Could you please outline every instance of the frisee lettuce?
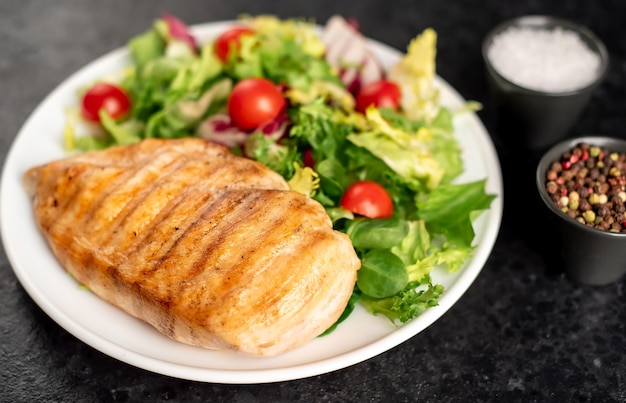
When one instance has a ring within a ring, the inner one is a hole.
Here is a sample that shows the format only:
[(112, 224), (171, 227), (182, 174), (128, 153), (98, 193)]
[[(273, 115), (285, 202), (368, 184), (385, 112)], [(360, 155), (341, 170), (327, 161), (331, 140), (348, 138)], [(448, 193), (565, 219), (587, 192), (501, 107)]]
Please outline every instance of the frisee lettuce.
[(364, 295), (359, 300), (366, 308), (370, 312), (374, 314), (382, 314), (389, 318), (394, 324), (399, 325), (407, 322), (423, 313), (426, 309), (438, 305), (438, 300), (444, 291), (444, 287), (440, 285), (433, 285), (428, 276), (425, 276), (425, 280), (409, 282), (401, 291), (391, 297), (381, 298), (372, 298)]

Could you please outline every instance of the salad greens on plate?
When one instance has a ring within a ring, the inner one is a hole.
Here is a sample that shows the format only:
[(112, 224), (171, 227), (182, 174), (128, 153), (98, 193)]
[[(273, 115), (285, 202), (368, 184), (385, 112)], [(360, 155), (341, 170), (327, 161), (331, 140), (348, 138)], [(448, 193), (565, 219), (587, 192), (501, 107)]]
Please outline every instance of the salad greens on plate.
[[(452, 271), (460, 269), (475, 250), (472, 222), (484, 210), (488, 209), (495, 196), (485, 193), (485, 179), (462, 184), (454, 181), (464, 170), (461, 151), (454, 136), (454, 115), (468, 111), (452, 111), (439, 104), (439, 92), (435, 85), (436, 32), (428, 28), (411, 41), (403, 58), (386, 72), (376, 60), (356, 24), (335, 15), (323, 28), (303, 19), (281, 20), (272, 16), (243, 17), (217, 37), (200, 43), (184, 23), (169, 14), (154, 22), (153, 26), (127, 42), (132, 62), (124, 71), (105, 77), (78, 90), (79, 107), (69, 109), (64, 139), (68, 150), (85, 151), (134, 143), (146, 138), (200, 137), (223, 144), (236, 154), (259, 161), (283, 176), (293, 190), (306, 194), (324, 206), (336, 230), (347, 233), (362, 263), (352, 297), (338, 323), (347, 317), (358, 302), (373, 314), (383, 314), (399, 327), (436, 304), (444, 286), (433, 283), (430, 273), (436, 268)], [(476, 109), (476, 103), (468, 103), (466, 110)]]

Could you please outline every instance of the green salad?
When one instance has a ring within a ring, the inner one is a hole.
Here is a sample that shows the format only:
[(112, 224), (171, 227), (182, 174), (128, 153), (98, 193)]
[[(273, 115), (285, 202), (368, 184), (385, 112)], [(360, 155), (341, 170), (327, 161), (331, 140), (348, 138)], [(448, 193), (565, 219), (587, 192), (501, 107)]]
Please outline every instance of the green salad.
[(451, 271), (459, 269), (475, 250), (472, 222), (495, 198), (485, 192), (485, 179), (461, 184), (454, 182), (464, 169), (459, 146), (454, 137), (453, 112), (439, 104), (439, 92), (433, 81), (435, 76), (436, 33), (428, 28), (410, 42), (404, 57), (385, 71), (369, 49), (356, 24), (335, 16), (322, 28), (304, 19), (281, 20), (272, 16), (242, 17), (218, 36), (199, 42), (183, 22), (168, 14), (154, 22), (153, 26), (127, 43), (133, 63), (118, 74), (102, 78), (79, 90), (80, 107), (69, 111), (64, 135), (68, 150), (85, 151), (135, 143), (146, 138), (201, 137), (224, 145), (236, 154), (259, 161), (285, 177), (292, 189), (306, 194), (324, 206), (336, 230), (347, 233), (362, 263), (350, 302), (338, 323), (348, 317), (358, 302), (373, 314), (383, 314), (399, 327), (438, 302), (444, 286), (433, 283), (430, 273), (436, 267)]

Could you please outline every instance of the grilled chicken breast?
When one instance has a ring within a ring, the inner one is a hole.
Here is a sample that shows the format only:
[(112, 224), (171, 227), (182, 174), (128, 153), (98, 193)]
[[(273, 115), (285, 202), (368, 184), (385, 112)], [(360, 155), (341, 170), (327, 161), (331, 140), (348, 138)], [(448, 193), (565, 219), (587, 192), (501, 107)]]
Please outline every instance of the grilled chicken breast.
[(27, 170), (23, 184), (32, 198), (36, 222), (62, 266), (100, 297), (152, 325), (162, 333), (178, 341), (210, 349), (229, 349), (252, 355), (269, 356), (279, 354), (308, 342), (332, 325), (343, 311), (352, 292), (360, 262), (347, 236), (332, 229), (331, 221), (320, 204), (306, 196), (290, 190), (282, 177), (257, 162), (232, 155), (226, 148), (203, 140), (187, 138), (178, 140), (149, 139), (136, 144), (76, 155)]

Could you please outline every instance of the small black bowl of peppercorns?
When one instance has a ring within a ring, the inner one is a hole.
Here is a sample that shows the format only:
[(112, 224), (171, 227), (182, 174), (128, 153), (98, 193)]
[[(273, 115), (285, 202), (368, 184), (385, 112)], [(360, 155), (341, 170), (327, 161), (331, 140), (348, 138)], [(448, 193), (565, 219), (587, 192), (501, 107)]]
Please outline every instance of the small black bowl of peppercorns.
[(552, 213), (553, 223), (561, 233), (558, 239), (563, 270), (570, 279), (581, 284), (602, 285), (617, 281), (626, 271), (626, 140), (610, 137), (590, 136), (566, 140), (555, 145), (545, 153), (539, 162), (536, 173), (536, 183), (541, 199)]

